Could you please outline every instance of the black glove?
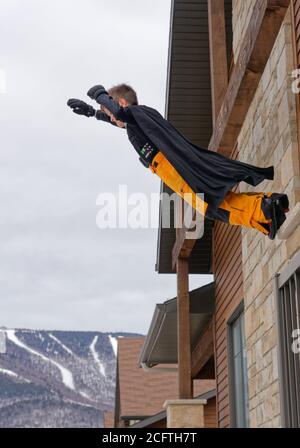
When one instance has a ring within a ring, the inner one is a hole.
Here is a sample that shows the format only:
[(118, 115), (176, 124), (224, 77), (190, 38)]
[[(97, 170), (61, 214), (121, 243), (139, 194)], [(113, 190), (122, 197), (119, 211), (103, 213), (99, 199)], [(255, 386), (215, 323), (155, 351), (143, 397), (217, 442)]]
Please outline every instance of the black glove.
[(104, 94), (108, 95), (108, 93), (102, 85), (97, 85), (93, 87), (87, 92), (87, 94), (91, 99), (95, 100), (99, 103), (98, 99), (100, 95)]
[(86, 104), (84, 101), (77, 99), (73, 99), (73, 98), (68, 100), (67, 104), (71, 109), (72, 107), (73, 112), (80, 115), (84, 115), (87, 117), (91, 117), (95, 116), (96, 112), (94, 108), (90, 105)]

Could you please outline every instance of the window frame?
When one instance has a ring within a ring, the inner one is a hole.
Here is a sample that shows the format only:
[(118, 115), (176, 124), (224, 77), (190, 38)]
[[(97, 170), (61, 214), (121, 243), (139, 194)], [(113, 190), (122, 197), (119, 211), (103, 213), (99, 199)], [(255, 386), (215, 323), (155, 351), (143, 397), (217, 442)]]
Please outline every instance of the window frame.
[[(300, 422), (300, 354), (298, 354), (299, 360), (294, 356), (290, 344), (290, 351), (287, 350), (288, 338), (287, 325), (291, 324), (293, 329), (294, 321), (296, 318), (296, 329), (300, 329), (300, 251), (298, 251), (290, 261), (285, 269), (280, 273), (276, 273), (273, 280), (274, 284), (277, 340), (278, 342), (277, 346), (279, 382), (280, 408), (281, 427), (298, 427), (294, 420)], [(283, 289), (287, 286), (289, 294), (289, 307), (296, 308), (296, 315), (286, 316), (287, 304), (283, 303), (286, 298), (286, 291)], [(290, 301), (291, 292), (294, 292), (295, 302), (294, 304)], [(291, 282), (292, 277), (296, 288), (292, 291)], [(292, 393), (293, 389), (298, 392), (298, 401), (296, 396)], [(289, 342), (293, 342), (291, 333)], [(298, 368), (294, 365), (298, 363)]]
[[(236, 399), (237, 401), (235, 390), (235, 371), (234, 367), (233, 344), (233, 324), (240, 318), (244, 319), (243, 325), (245, 325), (244, 302), (242, 301), (238, 306), (230, 317), (227, 322), (227, 331), (228, 353), (228, 377), (230, 412), (230, 427), (237, 428), (237, 418)], [(247, 400), (245, 404), (247, 407), (246, 416), (245, 414), (246, 421), (244, 427), (249, 427), (249, 394), (248, 381), (245, 382), (243, 381), (243, 389), (244, 397)], [(243, 379), (244, 379), (248, 372), (248, 368), (246, 363), (246, 372), (243, 371)], [(246, 341), (244, 331), (244, 339), (246, 343)], [(247, 359), (247, 351), (246, 353), (246, 361)]]

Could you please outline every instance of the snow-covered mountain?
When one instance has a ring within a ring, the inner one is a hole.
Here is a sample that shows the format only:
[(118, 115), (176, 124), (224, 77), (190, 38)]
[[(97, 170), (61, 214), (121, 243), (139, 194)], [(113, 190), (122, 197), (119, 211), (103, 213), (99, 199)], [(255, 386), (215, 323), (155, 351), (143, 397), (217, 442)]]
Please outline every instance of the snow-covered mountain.
[(0, 427), (103, 427), (103, 411), (112, 409), (114, 404), (116, 359), (117, 337), (122, 337), (138, 336), (135, 334), (119, 333), (46, 331), (2, 329), (0, 335)]

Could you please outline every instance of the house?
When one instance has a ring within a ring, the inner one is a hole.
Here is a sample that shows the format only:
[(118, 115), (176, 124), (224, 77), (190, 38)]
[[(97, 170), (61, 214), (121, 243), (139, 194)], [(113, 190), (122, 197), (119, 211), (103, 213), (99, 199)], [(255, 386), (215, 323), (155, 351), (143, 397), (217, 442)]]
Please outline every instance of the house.
[[(118, 338), (115, 405), (114, 416), (114, 427), (119, 428), (140, 425), (139, 427), (166, 427), (166, 413), (163, 408), (164, 402), (168, 399), (178, 399), (178, 373), (175, 365), (165, 365), (163, 369), (159, 368), (154, 368), (149, 371), (140, 368), (138, 359), (146, 337), (141, 337)], [(215, 380), (194, 380), (195, 389), (194, 394), (203, 401), (208, 401), (212, 404), (207, 407), (207, 414), (205, 417), (205, 424), (212, 425), (216, 416), (214, 403), (215, 389)], [(109, 415), (105, 420), (109, 422)]]
[[(204, 409), (203, 422), (203, 428), (216, 428), (216, 393), (215, 389), (214, 389), (196, 397), (195, 396), (196, 400), (200, 400), (206, 402)], [(133, 428), (167, 428), (167, 413), (165, 409), (159, 413), (140, 421), (136, 423), (131, 426)], [(181, 423), (178, 427), (182, 427)]]
[[(285, 222), (273, 241), (257, 230), (204, 219), (204, 237), (193, 240), (187, 239), (187, 228), (175, 229), (174, 221), (181, 199), (171, 209), (171, 228), (161, 226), (161, 218), (167, 206), (166, 198), (161, 199), (157, 250), (156, 271), (160, 274), (175, 274), (177, 278), (177, 310), (176, 355), (171, 357), (165, 347), (170, 341), (166, 335), (159, 338), (153, 346), (153, 327), (149, 331), (144, 344), (160, 354), (160, 358), (144, 349), (140, 362), (147, 362), (150, 370), (172, 363), (178, 367), (178, 395), (183, 404), (182, 420), (189, 405), (190, 415), (198, 410), (194, 404), (193, 385), (195, 378), (216, 379), (217, 427), (300, 427), (300, 359), (295, 338), (300, 332), (299, 312), (300, 306), (300, 129), (299, 94), (296, 89), (300, 59), (300, 0), (173, 0), (171, 10), (169, 50), (165, 117), (194, 143), (238, 160), (259, 166), (275, 165), (275, 181), (266, 180), (255, 188), (242, 182), (233, 190), (240, 192), (260, 191), (286, 192), (290, 200), (290, 211)], [(192, 312), (189, 287), (189, 275), (200, 275), (214, 274), (214, 311), (196, 335), (192, 331)], [(172, 193), (162, 182), (161, 192)], [(171, 418), (166, 425), (174, 428)]]
[(112, 411), (105, 411), (103, 414), (103, 424), (104, 428), (114, 428), (114, 412)]

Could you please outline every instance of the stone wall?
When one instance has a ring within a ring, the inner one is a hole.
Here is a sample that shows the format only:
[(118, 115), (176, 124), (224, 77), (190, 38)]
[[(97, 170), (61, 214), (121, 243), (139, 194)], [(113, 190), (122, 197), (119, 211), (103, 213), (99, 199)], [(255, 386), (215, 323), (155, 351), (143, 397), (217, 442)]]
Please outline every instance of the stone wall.
[[(280, 426), (280, 412), (277, 355), (277, 340), (275, 320), (275, 298), (273, 288), (273, 275), (282, 270), (294, 253), (300, 249), (300, 224), (287, 240), (276, 239), (272, 241), (257, 230), (242, 227), (244, 293), (245, 309), (245, 327), (248, 363), (250, 427)], [(244, 183), (240, 183), (240, 191), (286, 192), (290, 198), (290, 210), (300, 201), (299, 152), (297, 137), (296, 110), (296, 98), (290, 86), (294, 80), (291, 75), (293, 68), (292, 25), (290, 8), (288, 10), (280, 31), (239, 137), (239, 160), (259, 166), (275, 165), (275, 181), (265, 181), (256, 187)], [(237, 52), (252, 11), (254, 0), (233, 0), (233, 43), (235, 52)]]

